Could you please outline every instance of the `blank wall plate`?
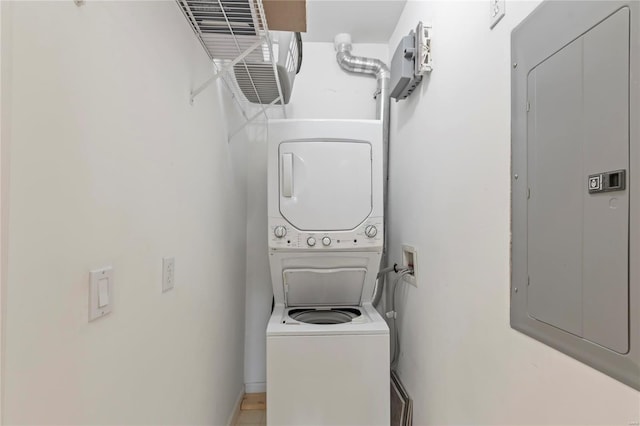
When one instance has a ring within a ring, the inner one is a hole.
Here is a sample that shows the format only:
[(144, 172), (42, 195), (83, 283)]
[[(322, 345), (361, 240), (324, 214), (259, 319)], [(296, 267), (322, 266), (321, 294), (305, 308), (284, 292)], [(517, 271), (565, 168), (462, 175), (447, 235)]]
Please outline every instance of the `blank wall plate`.
[(162, 291), (163, 293), (173, 289), (174, 285), (175, 277), (175, 259), (172, 257), (163, 258), (163, 263), (162, 286)]
[(403, 276), (403, 280), (417, 287), (417, 281), (416, 279), (418, 271), (417, 264), (417, 251), (414, 247), (407, 245), (402, 245), (402, 266), (406, 267), (409, 266), (413, 268), (413, 274), (408, 274)]
[(489, 12), (490, 22), (489, 26), (491, 30), (496, 26), (501, 19), (505, 16), (505, 12), (506, 0), (489, 0), (490, 8)]

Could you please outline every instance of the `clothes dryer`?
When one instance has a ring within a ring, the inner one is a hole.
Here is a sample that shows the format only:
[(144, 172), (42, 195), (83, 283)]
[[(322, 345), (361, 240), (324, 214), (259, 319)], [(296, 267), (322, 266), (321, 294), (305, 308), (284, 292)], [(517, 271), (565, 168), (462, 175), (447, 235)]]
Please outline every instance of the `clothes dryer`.
[(390, 420), (389, 393), (389, 330), (385, 321), (372, 305), (372, 300), (383, 247), (383, 155), (381, 122), (365, 120), (271, 120), (268, 127), (268, 209), (269, 257), (275, 305), (267, 327), (267, 425), (291, 425), (388, 425)]

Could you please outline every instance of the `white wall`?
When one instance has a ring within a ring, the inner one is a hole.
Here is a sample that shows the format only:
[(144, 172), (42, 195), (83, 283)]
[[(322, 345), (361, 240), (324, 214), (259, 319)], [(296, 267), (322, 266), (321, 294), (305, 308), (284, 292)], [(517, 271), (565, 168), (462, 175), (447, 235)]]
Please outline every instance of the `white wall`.
[(435, 70), (410, 99), (392, 106), (390, 194), (390, 257), (400, 261), (401, 243), (417, 246), (419, 265), (418, 287), (404, 287), (400, 301), (402, 352), (399, 369), (401, 377), (414, 401), (414, 425), (438, 424), (564, 424), (629, 424), (640, 419), (640, 393), (565, 355), (511, 329), (509, 325), (510, 93), (510, 30), (534, 8), (537, 2), (507, 2), (507, 16), (492, 32), (488, 27), (488, 2), (412, 1), (407, 4), (389, 44), (392, 53), (401, 38), (420, 20), (433, 23), (433, 50)]
[(266, 391), (266, 325), (270, 312), (273, 294), (271, 284), (267, 250), (267, 226), (266, 145), (266, 129), (254, 133), (249, 143), (247, 190), (247, 251), (246, 274), (246, 293), (244, 378), (246, 391), (250, 393)]
[[(341, 69), (337, 64), (335, 49), (333, 43), (312, 42), (303, 44), (303, 61), (300, 73), (296, 77), (294, 88), (290, 102), (287, 108), (288, 118), (355, 119), (375, 119), (375, 101), (373, 97), (376, 87), (376, 81), (374, 75), (350, 74)], [(374, 44), (354, 43), (352, 51), (352, 55), (378, 58), (386, 62), (388, 53), (386, 45), (382, 44)]]
[(5, 202), (6, 190), (8, 179), (7, 154), (5, 141), (8, 141), (7, 108), (4, 106), (7, 101), (5, 86), (8, 74), (6, 70), (8, 62), (2, 58), (10, 51), (7, 49), (8, 43), (8, 38), (6, 34), (9, 28), (7, 15), (4, 11), (6, 7), (6, 2), (0, 2), (0, 114), (0, 424), (3, 417), (3, 389), (2, 382), (4, 366), (4, 318), (6, 310), (5, 305), (7, 259), (7, 233), (6, 231), (8, 214), (7, 203)]
[[(1, 60), (11, 60), (11, 116), (10, 231), (4, 384), (4, 424), (226, 424), (243, 386), (246, 200), (244, 168), (234, 168), (246, 155), (246, 144), (237, 138), (228, 146), (220, 92), (214, 86), (199, 96), (193, 106), (189, 105), (189, 90), (210, 75), (211, 64), (174, 1), (118, 2), (87, 1), (82, 8), (68, 2), (18, 2), (12, 5), (12, 56)], [(113, 313), (88, 324), (88, 271), (107, 265), (114, 266)], [(176, 256), (176, 288), (161, 294), (161, 257)]]
[[(245, 381), (247, 392), (264, 392), (266, 387), (266, 324), (270, 314), (273, 295), (269, 271), (267, 238), (266, 131), (255, 133), (250, 143), (248, 167), (248, 189), (247, 260), (247, 281), (245, 357)], [(328, 118), (375, 119), (375, 101), (373, 97), (376, 87), (375, 78), (345, 73), (336, 63), (333, 43), (304, 43), (304, 54), (301, 72), (297, 75), (291, 99), (287, 108), (288, 118)], [(387, 46), (383, 44), (359, 44), (355, 43), (352, 51), (354, 55), (375, 57), (387, 61)], [(278, 107), (270, 112), (273, 117), (282, 117)]]

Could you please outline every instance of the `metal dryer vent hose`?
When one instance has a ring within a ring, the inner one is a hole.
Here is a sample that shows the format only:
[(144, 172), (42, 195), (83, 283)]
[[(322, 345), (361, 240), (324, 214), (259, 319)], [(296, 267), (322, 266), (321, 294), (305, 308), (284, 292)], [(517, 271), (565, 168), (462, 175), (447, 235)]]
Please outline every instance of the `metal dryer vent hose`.
[[(384, 219), (384, 244), (381, 262), (382, 266), (386, 264), (387, 251), (387, 204), (388, 182), (389, 132), (390, 109), (390, 99), (389, 95), (390, 89), (390, 71), (386, 64), (378, 59), (355, 56), (351, 54), (352, 45), (351, 38), (349, 34), (342, 33), (337, 35), (334, 40), (334, 46), (337, 52), (336, 57), (338, 63), (341, 68), (349, 72), (355, 73), (368, 74), (376, 77), (377, 85), (377, 89), (373, 96), (376, 100), (376, 119), (382, 120), (383, 134), (383, 166), (384, 174), (383, 187), (384, 207), (383, 211)], [(382, 296), (386, 276), (382, 275), (378, 280), (373, 297), (373, 305), (377, 306)]]
[[(388, 136), (389, 113), (389, 89), (390, 73), (389, 69), (385, 63), (378, 59), (355, 56), (351, 54), (352, 47), (350, 35), (342, 33), (337, 35), (334, 40), (334, 46), (337, 52), (336, 57), (338, 63), (341, 68), (349, 72), (367, 74), (375, 76), (377, 83), (377, 89), (374, 95), (376, 102), (376, 113), (377, 119), (383, 120), (383, 132)], [(388, 126), (384, 129), (384, 123)]]

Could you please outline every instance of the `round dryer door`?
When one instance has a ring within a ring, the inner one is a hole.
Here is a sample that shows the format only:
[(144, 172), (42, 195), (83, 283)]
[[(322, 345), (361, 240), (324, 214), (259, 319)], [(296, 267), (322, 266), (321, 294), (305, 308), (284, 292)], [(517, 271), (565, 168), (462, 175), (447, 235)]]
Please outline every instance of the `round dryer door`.
[(372, 210), (372, 148), (368, 142), (348, 140), (324, 140), (282, 142), (279, 147), (280, 211), (284, 218), (295, 227), (304, 231), (332, 231), (353, 229), (367, 219)]

